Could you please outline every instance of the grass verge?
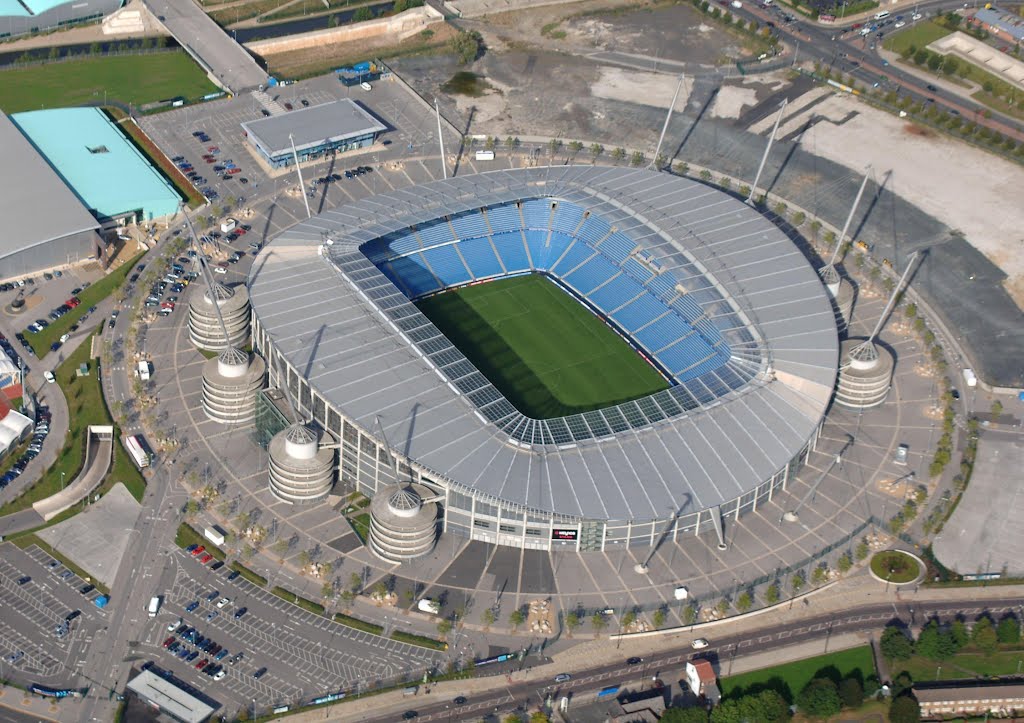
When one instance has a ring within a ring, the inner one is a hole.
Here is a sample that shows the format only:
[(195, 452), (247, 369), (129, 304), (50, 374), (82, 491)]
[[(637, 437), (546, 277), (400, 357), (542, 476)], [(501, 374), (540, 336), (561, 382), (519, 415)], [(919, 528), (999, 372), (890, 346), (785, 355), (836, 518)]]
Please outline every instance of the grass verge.
[(790, 704), (810, 680), (819, 677), (836, 677), (840, 679), (859, 676), (862, 680), (876, 674), (871, 648), (867, 645), (750, 672), (721, 679), (720, 685), (724, 699), (741, 697), (750, 692), (768, 688), (778, 691)]
[[(219, 25), (226, 26), (262, 15), (275, 9), (282, 5), (286, 4), (289, 0), (254, 0), (234, 7), (214, 8), (207, 11), (210, 17)], [(323, 10), (323, 4), (319, 5)]]
[(358, 515), (354, 515), (347, 518), (354, 531), (365, 545), (368, 538), (370, 521), (370, 517), (369, 513), (363, 513)]
[(929, 44), (950, 34), (952, 31), (933, 21), (919, 22), (912, 27), (889, 36), (884, 44), (885, 48), (901, 55), (907, 54), (911, 46), (917, 49), (925, 48)]
[(922, 572), (919, 563), (911, 556), (901, 552), (889, 550), (875, 553), (870, 562), (872, 572), (880, 578), (893, 583), (906, 583), (915, 579)]
[(34, 544), (51, 556), (61, 562), (64, 566), (73, 571), (80, 577), (94, 585), (98, 591), (105, 595), (109, 595), (109, 589), (103, 583), (96, 579), (89, 573), (77, 565), (35, 534), (26, 534), (17, 537), (13, 541), (15, 545), (22, 549), (26, 549)]
[(186, 523), (181, 523), (176, 531), (175, 543), (183, 549), (193, 544), (204, 546), (206, 551), (213, 555), (217, 560), (224, 561), (227, 555), (219, 548), (213, 544), (194, 528)]
[[(449, 291), (417, 302), (417, 306), (522, 413), (542, 419), (589, 411), (645, 396), (668, 387), (667, 382), (639, 353), (582, 304), (544, 276), (533, 274)], [(536, 329), (547, 329), (547, 334), (537, 335)]]
[(181, 197), (185, 198), (190, 209), (197, 208), (205, 203), (205, 198), (184, 175), (142, 130), (137, 124), (130, 120), (125, 120), (117, 125), (127, 137), (136, 147), (152, 164), (156, 166), (165, 177), (174, 187)]
[(58, 340), (60, 336), (69, 331), (70, 327), (78, 322), (88, 309), (99, 304), (119, 287), (146, 252), (142, 252), (117, 269), (83, 290), (78, 296), (82, 303), (37, 333), (25, 331), (25, 335), (37, 357), (41, 360), (49, 353), (51, 345)]
[(276, 586), (270, 591), (275, 595), (308, 611), (320, 615), (324, 615), (325, 611), (324, 607), (318, 603), (311, 601), (296, 594), (280, 586)]
[(230, 564), (231, 569), (238, 572), (241, 577), (258, 586), (265, 588), (268, 582), (267, 579), (261, 576), (237, 561), (235, 561)]
[(0, 70), (0, 106), (8, 114), (45, 108), (67, 107), (113, 100), (137, 106), (179, 96), (194, 99), (218, 90), (188, 54), (184, 51), (139, 55), (99, 57), (49, 64)]
[(398, 630), (394, 630), (390, 635), (391, 639), (413, 645), (440, 651), (447, 650), (448, 646), (447, 643), (432, 638)]
[(998, 650), (990, 655), (968, 648), (951, 657), (938, 662), (915, 655), (908, 660), (895, 662), (890, 666), (894, 675), (904, 671), (910, 674), (914, 681), (951, 680), (985, 678), (999, 676), (1015, 676), (1021, 661), (1024, 657), (1024, 649), (1014, 649)]
[(380, 636), (383, 632), (383, 627), (342, 613), (336, 613), (333, 618), (334, 621), (347, 627), (366, 632), (371, 634)]
[[(29, 508), (36, 502), (57, 493), (65, 483), (71, 483), (80, 472), (84, 463), (87, 428), (91, 425), (108, 425), (112, 422), (104, 402), (96, 362), (90, 358), (93, 333), (65, 360), (57, 367), (54, 373), (67, 401), (69, 416), (69, 429), (62, 448), (53, 464), (36, 483), (26, 489), (21, 495), (0, 508), (0, 516)], [(82, 363), (89, 363), (89, 375), (78, 377), (76, 371)], [(111, 486), (109, 479), (100, 489), (105, 492)], [(47, 441), (56, 443), (56, 435), (51, 434)], [(120, 457), (115, 446), (115, 468)], [(139, 480), (132, 480), (132, 485), (137, 485)]]

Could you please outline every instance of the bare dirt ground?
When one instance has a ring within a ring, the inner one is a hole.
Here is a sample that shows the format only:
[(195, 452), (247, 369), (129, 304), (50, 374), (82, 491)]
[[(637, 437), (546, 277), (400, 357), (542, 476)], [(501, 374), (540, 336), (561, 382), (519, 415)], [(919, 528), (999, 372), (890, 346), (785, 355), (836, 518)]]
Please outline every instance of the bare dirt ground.
[(1024, 307), (1024, 208), (1009, 190), (1024, 187), (1024, 170), (1018, 165), (933, 132), (922, 133), (905, 121), (869, 107), (845, 95), (837, 95), (816, 106), (812, 112), (837, 118), (854, 111), (858, 114), (841, 125), (818, 123), (802, 135), (801, 144), (806, 150), (860, 172), (870, 163), (879, 179), (891, 169), (891, 189), (952, 228), (961, 231), (969, 242), (1009, 276), (1006, 285), (1017, 304)]

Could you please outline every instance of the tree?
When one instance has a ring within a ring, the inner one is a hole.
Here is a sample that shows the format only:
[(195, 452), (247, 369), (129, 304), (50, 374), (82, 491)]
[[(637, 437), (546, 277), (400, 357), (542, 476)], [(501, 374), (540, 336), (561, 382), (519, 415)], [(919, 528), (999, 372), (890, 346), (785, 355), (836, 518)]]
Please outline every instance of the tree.
[(569, 145), (570, 150), (574, 156), (583, 150), (584, 146), (582, 142), (578, 141), (572, 141)]
[(683, 608), (682, 617), (684, 624), (688, 625), (692, 625), (696, 620), (698, 612), (697, 608), (692, 602)]
[(599, 633), (601, 631), (607, 626), (607, 620), (603, 613), (599, 612), (595, 612), (591, 619), (591, 625), (594, 630)]
[(743, 591), (738, 597), (736, 603), (736, 609), (741, 613), (747, 612), (752, 606), (753, 601), (751, 593), (748, 591)]
[(363, 585), (363, 578), (361, 574), (357, 572), (352, 572), (349, 578), (349, 587), (354, 593), (358, 593), (361, 589)]
[(627, 629), (636, 622), (637, 616), (636, 611), (631, 610), (624, 613), (621, 619), (621, 626), (623, 629)]
[(531, 714), (529, 719), (529, 723), (550, 723), (550, 719), (548, 715), (542, 711), (536, 711)]
[(850, 570), (852, 566), (852, 560), (849, 553), (843, 553), (838, 559), (836, 563), (838, 571), (842, 574), (844, 574)]
[(325, 600), (331, 599), (334, 595), (334, 585), (330, 582), (324, 582), (321, 588), (321, 598)]
[(619, 147), (613, 150), (612, 155), (613, 160), (617, 163), (621, 162), (626, 156), (626, 152), (624, 148)]
[(288, 546), (288, 541), (282, 538), (275, 541), (275, 543), (271, 546), (271, 550), (279, 557), (283, 558), (286, 553), (287, 553), (289, 545)]
[(444, 618), (439, 620), (436, 627), (439, 635), (444, 636), (448, 634), (452, 628), (452, 623), (448, 618)]
[(352, 22), (365, 22), (374, 19), (374, 15), (372, 10), (366, 6), (362, 6), (355, 11), (352, 17)]
[(705, 708), (697, 706), (693, 707), (679, 708), (670, 708), (664, 711), (660, 719), (660, 723), (707, 723), (708, 719), (708, 714)]
[(580, 626), (581, 622), (579, 613), (575, 611), (570, 611), (565, 618), (565, 624), (570, 634), (577, 628)]
[(923, 628), (914, 646), (914, 652), (923, 657), (933, 660), (942, 660), (941, 646), (939, 642), (940, 634), (939, 625), (936, 619), (932, 619)]
[(1020, 642), (1021, 636), (1020, 625), (1016, 618), (1011, 615), (1007, 615), (1000, 620), (997, 627), (997, 638), (999, 643), (1008, 644), (1015, 644)]
[(918, 723), (921, 719), (920, 706), (916, 699), (910, 695), (903, 695), (894, 698), (890, 704), (889, 717), (890, 723)]
[(844, 707), (857, 709), (862, 705), (864, 700), (864, 691), (861, 682), (856, 678), (847, 678), (842, 680), (838, 688), (839, 696)]
[(187, 518), (193, 518), (198, 513), (200, 509), (200, 505), (197, 501), (193, 499), (189, 499), (185, 506), (185, 514)]
[(778, 582), (774, 582), (765, 590), (765, 600), (770, 605), (775, 605), (780, 600), (780, 590)]
[(855, 557), (858, 562), (866, 559), (870, 551), (870, 549), (866, 541), (862, 540), (855, 549)]
[(944, 74), (948, 75), (952, 75), (956, 74), (959, 68), (959, 62), (955, 56), (950, 55), (945, 57), (941, 67)]
[(794, 594), (798, 594), (802, 590), (805, 585), (806, 581), (803, 571), (797, 571), (791, 578), (791, 588)]
[(559, 150), (562, 145), (562, 140), (557, 138), (553, 138), (549, 140), (548, 145), (549, 155), (553, 157)]
[(994, 627), (990, 618), (986, 616), (982, 616), (975, 624), (972, 630), (972, 641), (981, 651), (987, 655), (992, 654), (996, 649), (998, 645), (998, 638)]
[(965, 623), (961, 620), (954, 620), (950, 626), (950, 636), (957, 650), (961, 649), (969, 642), (970, 636)]
[(825, 678), (818, 678), (809, 682), (797, 696), (795, 701), (799, 710), (807, 715), (825, 718), (839, 713), (842, 707), (842, 703), (836, 685), (832, 680)]
[(486, 627), (488, 627), (496, 622), (497, 616), (492, 608), (486, 608), (483, 612), (481, 617), (483, 622)]
[(829, 569), (824, 563), (814, 568), (812, 575), (812, 580), (815, 585), (822, 585), (827, 581)]
[(640, 151), (634, 151), (631, 155), (630, 162), (632, 166), (637, 167), (641, 166), (645, 161), (645, 155)]
[(395, 0), (393, 7), (393, 12), (396, 14), (403, 12), (408, 9), (408, 4), (407, 0)]
[(514, 150), (516, 146), (516, 142), (514, 138), (510, 136), (507, 136), (504, 142), (505, 148), (510, 152)]
[(600, 143), (595, 143), (591, 144), (589, 149), (592, 156), (595, 160), (602, 155), (605, 149)]
[(991, 414), (994, 418), (998, 417), (1002, 414), (1003, 408), (1001, 401), (995, 400), (992, 404), (990, 410)]
[(913, 56), (913, 62), (917, 65), (923, 65), (927, 63), (931, 55), (929, 51), (923, 48), (918, 50), (917, 50)]
[(483, 53), (485, 48), (482, 36), (478, 31), (461, 31), (450, 40), (448, 46), (450, 51), (455, 54), (460, 64), (467, 65), (479, 58)]
[(938, 54), (930, 54), (927, 63), (929, 69), (934, 72), (938, 71), (943, 61), (942, 56)]
[(889, 661), (909, 659), (913, 653), (913, 645), (911, 641), (901, 628), (894, 626), (887, 626), (884, 631), (880, 639), (880, 650), (883, 656)]
[(517, 628), (525, 622), (526, 616), (520, 607), (511, 611), (509, 615), (509, 622), (513, 629)]
[(730, 606), (730, 601), (726, 598), (722, 598), (717, 604), (715, 609), (719, 617), (725, 617), (728, 611)]
[(655, 628), (661, 628), (665, 624), (667, 613), (664, 607), (658, 607), (652, 615), (652, 622)]

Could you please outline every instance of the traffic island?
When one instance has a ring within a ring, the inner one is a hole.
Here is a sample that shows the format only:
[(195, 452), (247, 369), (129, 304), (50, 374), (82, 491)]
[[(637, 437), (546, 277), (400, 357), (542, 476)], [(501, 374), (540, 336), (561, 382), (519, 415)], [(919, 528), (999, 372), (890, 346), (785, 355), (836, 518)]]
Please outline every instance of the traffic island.
[(878, 581), (896, 585), (904, 585), (919, 581), (923, 576), (925, 569), (925, 564), (920, 558), (907, 552), (896, 550), (887, 550), (876, 553), (871, 559), (869, 569), (872, 576)]

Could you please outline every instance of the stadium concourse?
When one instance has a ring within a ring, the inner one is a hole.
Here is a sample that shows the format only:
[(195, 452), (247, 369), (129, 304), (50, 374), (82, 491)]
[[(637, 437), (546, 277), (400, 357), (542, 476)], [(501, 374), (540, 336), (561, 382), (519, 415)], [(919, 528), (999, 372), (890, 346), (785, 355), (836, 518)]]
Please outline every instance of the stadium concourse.
[[(815, 444), (834, 386), (839, 348), (833, 310), (816, 273), (793, 243), (755, 210), (718, 190), (667, 174), (619, 168), (565, 167), (501, 171), (448, 179), (357, 201), (295, 225), (264, 248), (250, 275), (255, 347), (270, 360), (271, 383), (287, 388), (301, 412), (339, 441), (340, 490), (354, 489), (369, 495), (413, 480), (437, 495), (446, 533), (519, 548), (597, 550), (650, 545), (667, 530), (675, 538), (713, 530), (724, 545), (722, 519), (756, 509), (786, 485)], [(669, 387), (646, 396), (562, 417), (532, 418), (519, 411), (410, 301), (462, 285), (529, 273), (541, 274), (600, 318), (663, 376)]]

